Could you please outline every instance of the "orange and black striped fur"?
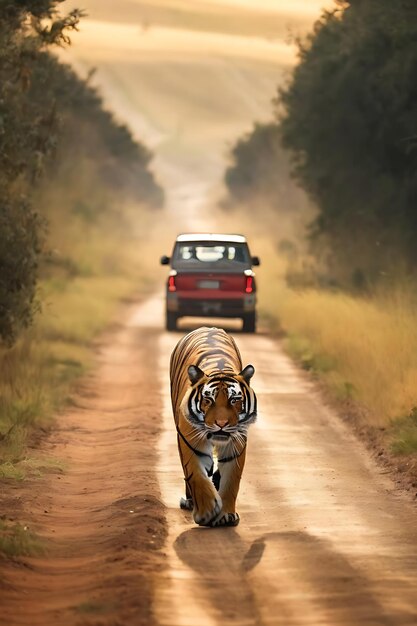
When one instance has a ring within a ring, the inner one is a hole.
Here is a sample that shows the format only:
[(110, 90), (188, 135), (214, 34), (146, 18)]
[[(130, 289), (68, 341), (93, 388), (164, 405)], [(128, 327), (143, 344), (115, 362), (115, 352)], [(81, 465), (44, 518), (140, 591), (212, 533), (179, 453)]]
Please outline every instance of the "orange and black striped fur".
[[(181, 499), (180, 507), (192, 510), (196, 524), (207, 526), (236, 526), (239, 522), (239, 516), (236, 511), (236, 500), (245, 459), (248, 427), (256, 420), (256, 397), (250, 385), (250, 380), (254, 373), (252, 364), (242, 369), (241, 356), (234, 340), (223, 329), (202, 327), (188, 334), (179, 341), (172, 354), (170, 370), (172, 404), (177, 431), (179, 452), (186, 483), (186, 497)], [(217, 468), (214, 472), (214, 461), (217, 461)]]

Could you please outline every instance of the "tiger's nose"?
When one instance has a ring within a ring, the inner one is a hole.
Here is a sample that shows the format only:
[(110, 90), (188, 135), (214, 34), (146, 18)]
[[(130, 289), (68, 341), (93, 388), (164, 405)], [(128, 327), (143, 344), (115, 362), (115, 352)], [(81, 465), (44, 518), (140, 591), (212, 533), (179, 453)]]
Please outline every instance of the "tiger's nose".
[(215, 421), (216, 425), (217, 425), (221, 428), (222, 428), (228, 424), (228, 420), (226, 419), (220, 419)]

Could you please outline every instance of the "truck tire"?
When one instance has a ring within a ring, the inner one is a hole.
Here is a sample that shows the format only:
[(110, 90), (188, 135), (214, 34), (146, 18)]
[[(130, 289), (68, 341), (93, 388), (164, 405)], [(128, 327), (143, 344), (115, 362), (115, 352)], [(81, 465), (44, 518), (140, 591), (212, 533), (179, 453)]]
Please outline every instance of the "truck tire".
[(166, 330), (169, 331), (176, 331), (177, 329), (177, 320), (178, 318), (176, 314), (168, 311), (166, 311)]
[(242, 331), (245, 333), (255, 333), (256, 331), (256, 315), (255, 313), (251, 313), (246, 315), (242, 318), (243, 320), (243, 326)]

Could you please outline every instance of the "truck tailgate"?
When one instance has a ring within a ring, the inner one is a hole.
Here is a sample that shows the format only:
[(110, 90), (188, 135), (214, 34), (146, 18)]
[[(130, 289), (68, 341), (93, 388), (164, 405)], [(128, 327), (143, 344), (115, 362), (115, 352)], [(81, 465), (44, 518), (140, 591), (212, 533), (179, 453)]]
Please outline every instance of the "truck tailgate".
[(209, 297), (227, 297), (229, 293), (231, 297), (235, 297), (239, 294), (245, 294), (246, 278), (245, 274), (227, 273), (212, 273), (202, 272), (200, 273), (178, 273), (175, 280), (177, 291), (181, 292), (183, 296), (206, 298)]

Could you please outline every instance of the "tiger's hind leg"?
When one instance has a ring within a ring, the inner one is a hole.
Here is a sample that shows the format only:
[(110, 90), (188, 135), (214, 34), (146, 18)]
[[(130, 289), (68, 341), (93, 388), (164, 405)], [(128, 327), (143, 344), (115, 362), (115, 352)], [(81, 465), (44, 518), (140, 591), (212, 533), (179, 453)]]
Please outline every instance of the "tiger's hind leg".
[(213, 473), (212, 477), (212, 481), (217, 491), (219, 490), (221, 476), (219, 471), (218, 469)]
[(186, 483), (186, 493), (185, 497), (181, 497), (180, 500), (180, 507), (183, 511), (184, 510), (192, 511), (194, 507), (191, 491), (187, 481), (185, 481)]

